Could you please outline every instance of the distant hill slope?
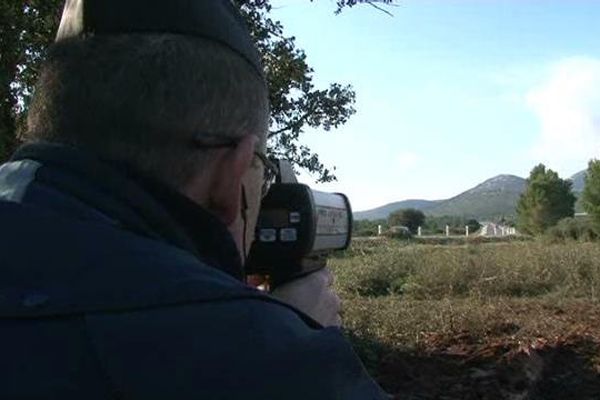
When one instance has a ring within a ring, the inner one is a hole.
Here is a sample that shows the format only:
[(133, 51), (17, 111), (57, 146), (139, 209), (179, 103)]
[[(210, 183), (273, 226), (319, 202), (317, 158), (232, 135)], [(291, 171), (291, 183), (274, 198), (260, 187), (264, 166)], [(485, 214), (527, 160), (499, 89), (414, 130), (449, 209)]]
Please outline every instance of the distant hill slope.
[(484, 219), (502, 216), (514, 215), (516, 211), (516, 205), (520, 196), (524, 191), (526, 187), (526, 179), (512, 175), (499, 175), (484, 182), (471, 189), (452, 198), (444, 201), (429, 210), (426, 214), (435, 216), (450, 215), (471, 217), (479, 219)]
[[(426, 215), (437, 216), (462, 216), (475, 218), (480, 220), (491, 219), (502, 216), (515, 215), (517, 202), (526, 187), (526, 179), (512, 175), (498, 175), (452, 198), (444, 200), (409, 200), (391, 203), (371, 210), (355, 212), (353, 217), (357, 220), (366, 219), (373, 220), (386, 218), (391, 213), (402, 208), (415, 208), (423, 211)], [(578, 197), (583, 190), (586, 171), (584, 170), (573, 175), (570, 179), (573, 183), (573, 191)], [(576, 204), (576, 212), (583, 211), (580, 200)]]
[(365, 219), (370, 220), (385, 219), (393, 212), (400, 209), (413, 208), (418, 209), (425, 212), (433, 207), (441, 201), (434, 201), (413, 199), (415, 200), (408, 200), (391, 203), (385, 205), (377, 208), (365, 211), (358, 211), (353, 214), (356, 220), (363, 220)]
[(573, 192), (579, 193), (583, 191), (585, 184), (586, 170), (583, 170), (573, 175), (570, 179), (573, 183), (573, 184), (572, 188)]
[(367, 219), (372, 220), (385, 218), (394, 211), (405, 208), (414, 208), (422, 210), (427, 215), (439, 216), (446, 215), (452, 215), (472, 217), (481, 219), (514, 214), (517, 200), (525, 188), (526, 183), (525, 179), (511, 175), (501, 175), (490, 179), (463, 193), (450, 199), (433, 201), (423, 200), (409, 200), (392, 203), (370, 210), (353, 213), (356, 220)]
[(585, 211), (581, 199), (581, 194), (583, 191), (585, 184), (585, 179), (587, 170), (583, 170), (573, 175), (570, 179), (573, 183), (572, 190), (575, 194), (577, 196), (577, 200), (575, 206), (575, 212), (580, 213)]

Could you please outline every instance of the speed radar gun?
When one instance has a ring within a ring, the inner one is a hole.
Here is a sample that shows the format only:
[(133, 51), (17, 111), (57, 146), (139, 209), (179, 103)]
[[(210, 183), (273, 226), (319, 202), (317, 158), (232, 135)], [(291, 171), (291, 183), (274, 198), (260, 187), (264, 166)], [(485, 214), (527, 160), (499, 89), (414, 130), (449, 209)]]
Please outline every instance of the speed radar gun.
[(325, 266), (327, 257), (332, 252), (345, 249), (350, 245), (352, 228), (352, 212), (348, 198), (343, 194), (317, 191), (304, 184), (298, 183), (291, 165), (288, 161), (278, 160), (279, 173), (276, 182), (272, 186), (262, 202), (255, 234), (255, 240), (252, 246), (246, 267), (246, 274), (262, 274), (270, 277), (271, 286), (276, 286), (315, 271)]

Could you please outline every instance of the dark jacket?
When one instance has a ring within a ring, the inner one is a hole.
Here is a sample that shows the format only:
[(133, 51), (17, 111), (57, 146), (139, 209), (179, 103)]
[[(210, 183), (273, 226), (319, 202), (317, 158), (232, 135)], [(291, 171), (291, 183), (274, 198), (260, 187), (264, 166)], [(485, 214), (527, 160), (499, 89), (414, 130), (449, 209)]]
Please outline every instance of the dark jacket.
[(299, 312), (241, 283), (242, 271), (236, 247), (225, 227), (216, 218), (165, 187), (70, 148), (39, 143), (23, 147), (9, 163), (0, 166), (0, 399), (9, 399), (303, 399), (377, 399), (386, 397), (366, 372), (338, 329), (322, 328)]

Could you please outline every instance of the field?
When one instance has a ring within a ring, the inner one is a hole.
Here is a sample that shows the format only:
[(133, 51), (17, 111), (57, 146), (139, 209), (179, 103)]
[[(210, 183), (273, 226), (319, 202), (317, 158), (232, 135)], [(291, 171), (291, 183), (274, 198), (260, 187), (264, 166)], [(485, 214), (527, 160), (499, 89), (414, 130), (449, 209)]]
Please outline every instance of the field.
[(348, 334), (368, 369), (387, 391), (403, 399), (600, 399), (600, 243), (574, 243), (552, 244), (534, 241), (526, 242), (484, 243), (477, 240), (455, 244), (413, 244), (388, 239), (356, 241), (348, 251), (329, 261), (336, 276), (336, 287), (344, 301), (343, 315)]

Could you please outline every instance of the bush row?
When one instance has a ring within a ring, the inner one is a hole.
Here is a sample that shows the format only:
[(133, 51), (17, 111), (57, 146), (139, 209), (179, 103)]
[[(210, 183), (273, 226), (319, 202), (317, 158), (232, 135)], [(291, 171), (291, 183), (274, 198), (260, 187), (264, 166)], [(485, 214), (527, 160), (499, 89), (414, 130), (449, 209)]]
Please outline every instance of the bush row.
[(371, 297), (394, 295), (416, 300), (432, 300), (456, 297), (463, 298), (468, 297), (485, 298), (501, 296), (531, 297), (557, 293), (564, 296), (595, 299), (600, 293), (600, 246), (594, 243), (569, 243), (548, 245), (542, 241), (521, 243), (471, 244), (461, 246), (407, 245), (393, 240), (378, 240), (355, 243), (345, 256), (332, 259), (330, 264), (335, 273), (338, 290), (345, 295), (355, 295)]

